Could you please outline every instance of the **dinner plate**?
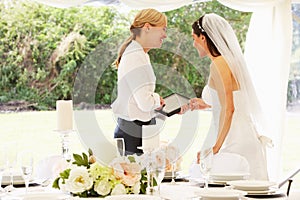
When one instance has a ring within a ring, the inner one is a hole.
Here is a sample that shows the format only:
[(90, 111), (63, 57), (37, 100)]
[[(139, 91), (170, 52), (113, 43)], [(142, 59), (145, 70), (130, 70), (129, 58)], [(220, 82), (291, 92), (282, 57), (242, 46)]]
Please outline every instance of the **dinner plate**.
[(210, 174), (210, 178), (214, 180), (215, 181), (226, 181), (241, 180), (246, 179), (249, 175), (249, 173), (213, 173), (215, 174)]
[(233, 189), (219, 188), (206, 188), (196, 193), (198, 195), (202, 197), (202, 199), (207, 200), (236, 200), (246, 195), (247, 193), (248, 192)]
[(162, 199), (158, 196), (146, 195), (111, 195), (113, 196), (108, 196), (103, 199), (110, 200), (124, 200), (122, 199), (131, 200), (160, 200)]
[(234, 181), (230, 181), (226, 183), (234, 187), (234, 189), (242, 190), (247, 191), (265, 191), (269, 189), (269, 187), (276, 185), (276, 183), (274, 182), (258, 180), (238, 180)]
[[(170, 171), (166, 171), (164, 177), (165, 178), (172, 178), (172, 172)], [(175, 177), (178, 175), (179, 171), (175, 171), (174, 174)]]
[(278, 191), (278, 188), (272, 187), (271, 187), (267, 190), (262, 190), (254, 191), (256, 190), (251, 191), (247, 191), (248, 195), (252, 195), (259, 194), (257, 195), (264, 194), (273, 194)]
[(192, 185), (194, 184), (189, 184), (189, 182), (176, 182), (175, 184), (169, 183), (162, 183), (160, 187), (160, 197), (162, 197), (162, 199), (168, 199), (175, 200), (190, 199), (199, 196), (199, 195), (195, 194), (203, 189), (198, 186)]
[[(23, 175), (14, 175), (13, 178), (13, 184), (16, 185), (21, 185), (25, 184), (24, 180), (22, 176)], [(5, 174), (2, 178), (2, 185), (9, 185), (10, 183), (10, 176), (6, 175)], [(34, 180), (32, 179), (31, 179), (30, 182)]]
[(26, 194), (20, 195), (18, 197), (22, 199), (23, 200), (64, 200), (70, 198), (70, 196), (66, 194), (58, 193), (30, 193)]
[(260, 193), (262, 194), (258, 193), (252, 193), (254, 194), (250, 193), (245, 196), (247, 197), (254, 198), (273, 198), (282, 197), (286, 197), (286, 194), (279, 190), (277, 190), (277, 191), (269, 193), (264, 193), (266, 194)]

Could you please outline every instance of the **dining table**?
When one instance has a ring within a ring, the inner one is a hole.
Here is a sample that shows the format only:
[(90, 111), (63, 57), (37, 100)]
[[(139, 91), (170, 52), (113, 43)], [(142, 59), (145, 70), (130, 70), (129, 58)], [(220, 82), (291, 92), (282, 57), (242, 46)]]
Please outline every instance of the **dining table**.
[[(52, 184), (51, 180), (47, 180), (47, 182), (39, 180), (41, 181), (35, 183), (31, 183), (31, 185), (26, 192), (25, 187), (15, 187), (14, 191), (8, 192), (0, 192), (0, 200), (76, 200), (82, 199), (81, 198), (73, 196), (67, 193), (57, 189), (52, 188)], [(166, 182), (161, 183), (160, 190), (156, 189), (152, 194), (144, 195), (140, 195), (137, 199), (143, 200), (146, 195), (149, 199), (174, 200), (200, 200), (205, 199), (210, 200), (210, 198), (203, 198), (201, 196), (201, 192), (206, 189), (199, 186), (193, 182), (185, 181), (178, 181), (174, 183)], [(283, 200), (288, 199), (283, 190), (272, 196), (271, 195), (264, 198), (260, 196), (256, 198), (255, 196), (242, 196), (239, 200), (261, 200), (265, 199), (270, 200)], [(123, 197), (119, 199), (126, 199), (127, 196), (129, 200), (130, 195)], [(211, 198), (212, 199), (218, 199), (222, 200), (223, 198)], [(209, 188), (214, 191), (214, 187)], [(152, 195), (154, 198), (148, 197)], [(215, 189), (218, 190), (218, 186)], [(98, 199), (103, 199), (102, 197)]]

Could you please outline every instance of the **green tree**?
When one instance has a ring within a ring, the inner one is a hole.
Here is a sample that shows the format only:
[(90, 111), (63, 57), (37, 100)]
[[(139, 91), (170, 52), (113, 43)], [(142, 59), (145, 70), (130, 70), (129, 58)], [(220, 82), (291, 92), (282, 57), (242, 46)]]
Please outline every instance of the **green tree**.
[[(110, 66), (117, 55), (118, 47), (129, 34), (130, 23), (137, 11), (133, 11), (127, 14), (119, 13), (114, 7), (92, 7), (88, 6), (64, 9), (50, 7), (30, 1), (0, 1), (1, 18), (0, 23), (0, 103), (12, 100), (23, 100), (33, 103), (37, 103), (36, 109), (49, 109), (54, 108), (56, 99), (69, 99), (75, 96), (78, 101), (86, 99), (79, 94), (87, 94), (90, 88), (96, 86), (96, 94), (86, 103), (110, 104), (115, 97), (117, 76), (116, 70)], [(175, 90), (189, 96), (200, 96), (203, 86), (206, 85), (210, 61), (206, 59), (199, 59), (196, 50), (192, 47), (191, 24), (205, 13), (214, 12), (226, 18), (232, 25), (236, 32), (240, 42), (243, 47), (251, 13), (243, 13), (229, 9), (215, 1), (197, 3), (166, 13), (168, 17), (168, 36), (161, 49), (154, 49), (149, 52), (158, 79), (157, 92), (164, 96)], [(88, 73), (83, 77), (78, 77), (79, 70), (89, 70), (94, 72)], [(90, 79), (96, 82), (80, 82), (82, 78)], [(74, 89), (74, 81), (79, 81), (79, 89)]]

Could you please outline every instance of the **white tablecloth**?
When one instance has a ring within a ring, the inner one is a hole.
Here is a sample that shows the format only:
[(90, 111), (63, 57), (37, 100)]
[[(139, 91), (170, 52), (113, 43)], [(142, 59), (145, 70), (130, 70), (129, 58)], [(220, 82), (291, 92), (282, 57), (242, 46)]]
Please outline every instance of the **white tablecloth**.
[[(74, 200), (79, 198), (76, 198), (63, 193), (61, 191), (51, 188), (51, 184), (46, 187), (39, 186), (31, 187), (29, 189), (26, 198), (25, 192), (25, 188), (17, 188), (12, 192), (5, 194), (0, 194), (0, 200), (57, 200)], [(162, 183), (161, 188), (160, 195), (163, 200), (199, 200), (199, 194), (198, 197), (196, 192), (204, 189), (187, 182), (179, 182), (174, 185), (169, 184), (171, 183)], [(267, 198), (250, 198), (246, 197), (242, 200), (268, 199), (266, 200), (283, 200), (288, 199), (287, 197)]]

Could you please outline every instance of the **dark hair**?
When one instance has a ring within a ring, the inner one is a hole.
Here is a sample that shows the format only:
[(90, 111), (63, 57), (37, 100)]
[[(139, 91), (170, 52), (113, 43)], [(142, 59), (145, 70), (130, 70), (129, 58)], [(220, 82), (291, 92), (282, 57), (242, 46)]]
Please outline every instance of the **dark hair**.
[(207, 34), (202, 24), (203, 18), (205, 15), (202, 16), (198, 19), (200, 20), (195, 21), (192, 25), (193, 33), (197, 35), (199, 38), (201, 34), (202, 35), (205, 36), (207, 43), (208, 48), (212, 56), (215, 57), (220, 56), (221, 54), (213, 42)]

